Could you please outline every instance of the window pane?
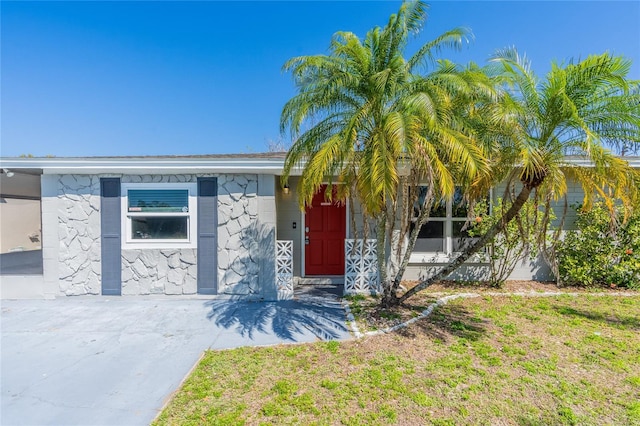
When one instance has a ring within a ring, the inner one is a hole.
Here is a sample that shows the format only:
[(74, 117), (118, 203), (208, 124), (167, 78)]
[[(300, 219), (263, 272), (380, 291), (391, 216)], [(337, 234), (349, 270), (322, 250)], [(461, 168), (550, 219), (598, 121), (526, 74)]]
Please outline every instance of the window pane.
[(452, 217), (466, 217), (468, 214), (467, 202), (463, 202), (463, 196), (462, 192), (460, 188), (456, 188), (452, 202)]
[(131, 229), (132, 233), (131, 238), (135, 240), (146, 239), (179, 239), (184, 240), (188, 239), (187, 226), (188, 217), (184, 216), (176, 216), (174, 217), (131, 217)]
[[(432, 205), (431, 211), (429, 215), (431, 217), (446, 217), (446, 202), (441, 201), (436, 204)], [(420, 192), (419, 191), (418, 199), (414, 208), (414, 215), (416, 218), (419, 214), (427, 193), (427, 187), (422, 186), (418, 188)]]
[(433, 252), (444, 251), (444, 222), (429, 222), (423, 225), (419, 232), (414, 251), (417, 252)]
[(453, 237), (462, 238), (469, 237), (468, 233), (469, 225), (465, 228), (466, 221), (453, 221), (452, 223), (452, 227)]
[(452, 231), (453, 237), (452, 241), (453, 245), (453, 251), (458, 251), (464, 246), (470, 244), (478, 238), (471, 238), (468, 233), (468, 229), (469, 225), (467, 225), (467, 229), (463, 229), (465, 226), (466, 221), (452, 221)]
[(188, 190), (180, 189), (153, 190), (148, 189), (144, 190), (128, 190), (128, 212), (188, 212)]

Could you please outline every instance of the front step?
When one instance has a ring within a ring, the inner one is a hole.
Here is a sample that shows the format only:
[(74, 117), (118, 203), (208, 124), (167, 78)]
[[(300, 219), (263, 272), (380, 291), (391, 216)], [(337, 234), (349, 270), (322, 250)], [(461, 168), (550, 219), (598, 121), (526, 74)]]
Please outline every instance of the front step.
[(335, 285), (344, 284), (344, 276), (313, 276), (311, 277), (294, 277), (294, 285)]

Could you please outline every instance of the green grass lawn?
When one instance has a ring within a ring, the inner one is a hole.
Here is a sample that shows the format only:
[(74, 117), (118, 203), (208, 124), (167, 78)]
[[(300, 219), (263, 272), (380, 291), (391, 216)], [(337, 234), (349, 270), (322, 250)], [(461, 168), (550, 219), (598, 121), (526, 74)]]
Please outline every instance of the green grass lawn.
[(601, 297), (582, 295), (577, 297), (528, 298), (516, 297), (484, 297), (454, 301), (436, 310), (432, 316), (396, 333), (346, 342), (325, 342), (314, 344), (209, 352), (154, 424), (334, 424), (357, 425), (384, 424), (418, 425), (497, 424), (539, 425), (560, 424), (640, 424), (640, 297)]

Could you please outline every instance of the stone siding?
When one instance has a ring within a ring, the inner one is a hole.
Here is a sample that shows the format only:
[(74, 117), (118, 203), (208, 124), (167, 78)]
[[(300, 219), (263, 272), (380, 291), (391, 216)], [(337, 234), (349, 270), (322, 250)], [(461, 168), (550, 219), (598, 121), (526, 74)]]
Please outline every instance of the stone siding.
[(58, 179), (58, 224), (59, 250), (59, 290), (62, 295), (101, 294), (100, 278), (101, 274), (100, 209), (100, 182), (98, 176), (76, 175), (61, 175)]
[[(261, 293), (259, 282), (260, 251), (258, 247), (263, 236), (258, 223), (258, 175), (246, 175), (178, 174), (174, 175), (109, 175), (109, 177), (120, 177), (122, 183), (149, 183), (196, 182), (198, 176), (218, 176), (218, 293), (238, 295), (256, 295)], [(60, 266), (59, 271), (60, 294), (67, 295), (101, 294), (100, 201), (100, 175), (59, 175), (58, 180), (58, 197), (59, 201), (58, 218), (60, 246), (59, 255)], [(122, 251), (122, 295), (167, 294), (195, 294), (197, 290), (197, 249), (128, 249)]]
[(195, 294), (197, 290), (197, 249), (146, 249), (142, 250), (122, 250), (122, 295), (131, 295), (165, 294), (169, 295), (184, 294)]
[(252, 295), (260, 293), (258, 276), (259, 272), (259, 241), (261, 234), (258, 225), (257, 175), (223, 175), (218, 177), (218, 293), (241, 295)]

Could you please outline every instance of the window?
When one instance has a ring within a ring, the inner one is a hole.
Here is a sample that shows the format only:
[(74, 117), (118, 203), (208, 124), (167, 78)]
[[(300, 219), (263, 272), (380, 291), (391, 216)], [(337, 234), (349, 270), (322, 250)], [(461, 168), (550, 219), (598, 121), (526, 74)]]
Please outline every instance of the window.
[[(416, 257), (412, 257), (412, 261), (420, 261), (424, 258), (423, 254), (427, 253), (448, 256), (461, 249), (462, 245), (467, 241), (469, 237), (465, 225), (467, 221), (467, 207), (462, 202), (462, 192), (457, 189), (451, 202), (440, 203), (433, 206), (430, 214), (429, 221), (420, 229), (414, 250)], [(421, 206), (427, 191), (427, 187), (421, 187), (417, 205)], [(416, 220), (419, 212), (419, 208), (415, 208), (415, 216), (414, 221)]]
[(122, 184), (123, 227), (124, 233), (122, 240), (123, 248), (183, 248), (196, 247), (196, 194), (197, 184), (191, 183), (169, 184), (158, 183), (154, 184)]

